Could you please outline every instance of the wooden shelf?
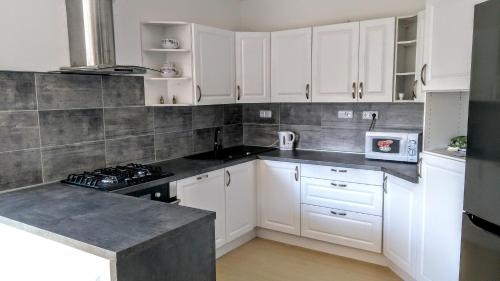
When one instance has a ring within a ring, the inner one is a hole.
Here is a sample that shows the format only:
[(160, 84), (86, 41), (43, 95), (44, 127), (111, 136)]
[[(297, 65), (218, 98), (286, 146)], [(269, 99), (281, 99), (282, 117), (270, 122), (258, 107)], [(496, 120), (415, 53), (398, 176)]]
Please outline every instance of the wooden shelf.
[(146, 49), (143, 51), (150, 52), (167, 53), (189, 53), (192, 51), (188, 49), (164, 49), (158, 48), (156, 49)]
[(191, 80), (191, 77), (145, 77), (145, 80), (150, 81), (178, 81)]

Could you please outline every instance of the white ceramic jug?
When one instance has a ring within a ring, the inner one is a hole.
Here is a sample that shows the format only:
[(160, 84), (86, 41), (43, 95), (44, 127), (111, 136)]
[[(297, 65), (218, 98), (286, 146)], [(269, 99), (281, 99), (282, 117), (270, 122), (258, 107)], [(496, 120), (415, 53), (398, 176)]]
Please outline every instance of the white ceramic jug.
[(294, 146), (294, 142), (296, 138), (296, 134), (290, 131), (280, 131), (279, 133), (278, 131), (279, 143), (280, 144), (279, 146), (280, 150), (293, 150)]

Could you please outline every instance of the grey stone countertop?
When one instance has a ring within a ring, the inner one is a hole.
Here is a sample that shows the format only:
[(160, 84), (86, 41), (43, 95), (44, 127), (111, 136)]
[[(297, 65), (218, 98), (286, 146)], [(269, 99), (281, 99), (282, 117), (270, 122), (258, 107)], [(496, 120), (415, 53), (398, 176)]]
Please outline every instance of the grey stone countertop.
[(116, 260), (118, 255), (146, 247), (149, 243), (154, 244), (157, 239), (162, 239), (174, 232), (189, 224), (203, 219), (210, 220), (215, 219), (215, 213), (191, 208), (172, 205), (159, 202), (66, 185), (54, 183), (6, 193), (0, 195), (0, 223), (5, 224), (96, 255), (111, 260)]

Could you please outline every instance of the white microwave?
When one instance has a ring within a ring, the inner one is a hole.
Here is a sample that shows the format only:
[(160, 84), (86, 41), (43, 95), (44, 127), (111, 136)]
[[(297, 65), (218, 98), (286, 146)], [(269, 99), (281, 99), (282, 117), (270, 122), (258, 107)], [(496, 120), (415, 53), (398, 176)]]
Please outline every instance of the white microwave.
[(375, 132), (369, 131), (366, 132), (365, 147), (365, 157), (369, 159), (387, 160), (404, 162), (417, 163), (419, 159), (419, 154), (421, 150), (422, 134), (421, 132), (417, 133), (395, 132)]

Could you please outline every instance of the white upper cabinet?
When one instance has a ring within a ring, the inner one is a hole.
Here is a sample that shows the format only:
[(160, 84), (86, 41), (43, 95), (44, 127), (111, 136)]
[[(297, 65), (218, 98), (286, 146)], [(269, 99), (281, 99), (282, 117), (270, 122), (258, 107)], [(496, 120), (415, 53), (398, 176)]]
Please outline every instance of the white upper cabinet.
[(254, 229), (256, 225), (256, 218), (257, 214), (256, 205), (256, 161), (246, 163), (229, 167), (225, 169), (226, 200), (226, 231), (227, 243)]
[(235, 32), (199, 25), (194, 25), (193, 32), (194, 39), (195, 65), (195, 103), (199, 105), (214, 104), (220, 104), (235, 103)]
[(265, 228), (273, 230), (296, 235), (300, 235), (300, 168), (299, 164), (291, 163), (260, 160), (258, 172), (258, 206), (260, 211), (259, 226)]
[(311, 102), (311, 38), (312, 32), (311, 28), (303, 28), (292, 30), (273, 32), (271, 34), (271, 77), (272, 81), (271, 86), (271, 102)]
[(395, 31), (395, 18), (387, 18), (383, 19), (364, 21), (360, 23), (359, 67), (358, 99), (362, 102), (392, 102), (393, 84)]
[(359, 33), (359, 22), (348, 23), (317, 27), (313, 27), (312, 87), (313, 91), (312, 98), (313, 102), (350, 102), (357, 101), (358, 65)]
[(267, 32), (236, 32), (236, 101), (239, 103), (267, 103), (271, 101), (270, 94), (271, 90), (270, 85), (271, 74), (270, 63), (271, 34)]
[(472, 42), (474, 9), (474, 5), (483, 1), (475, 0), (427, 0), (426, 5), (426, 30), (424, 65), (422, 70), (423, 74), (423, 81), (425, 82), (424, 91), (450, 91), (469, 90), (471, 64)]

